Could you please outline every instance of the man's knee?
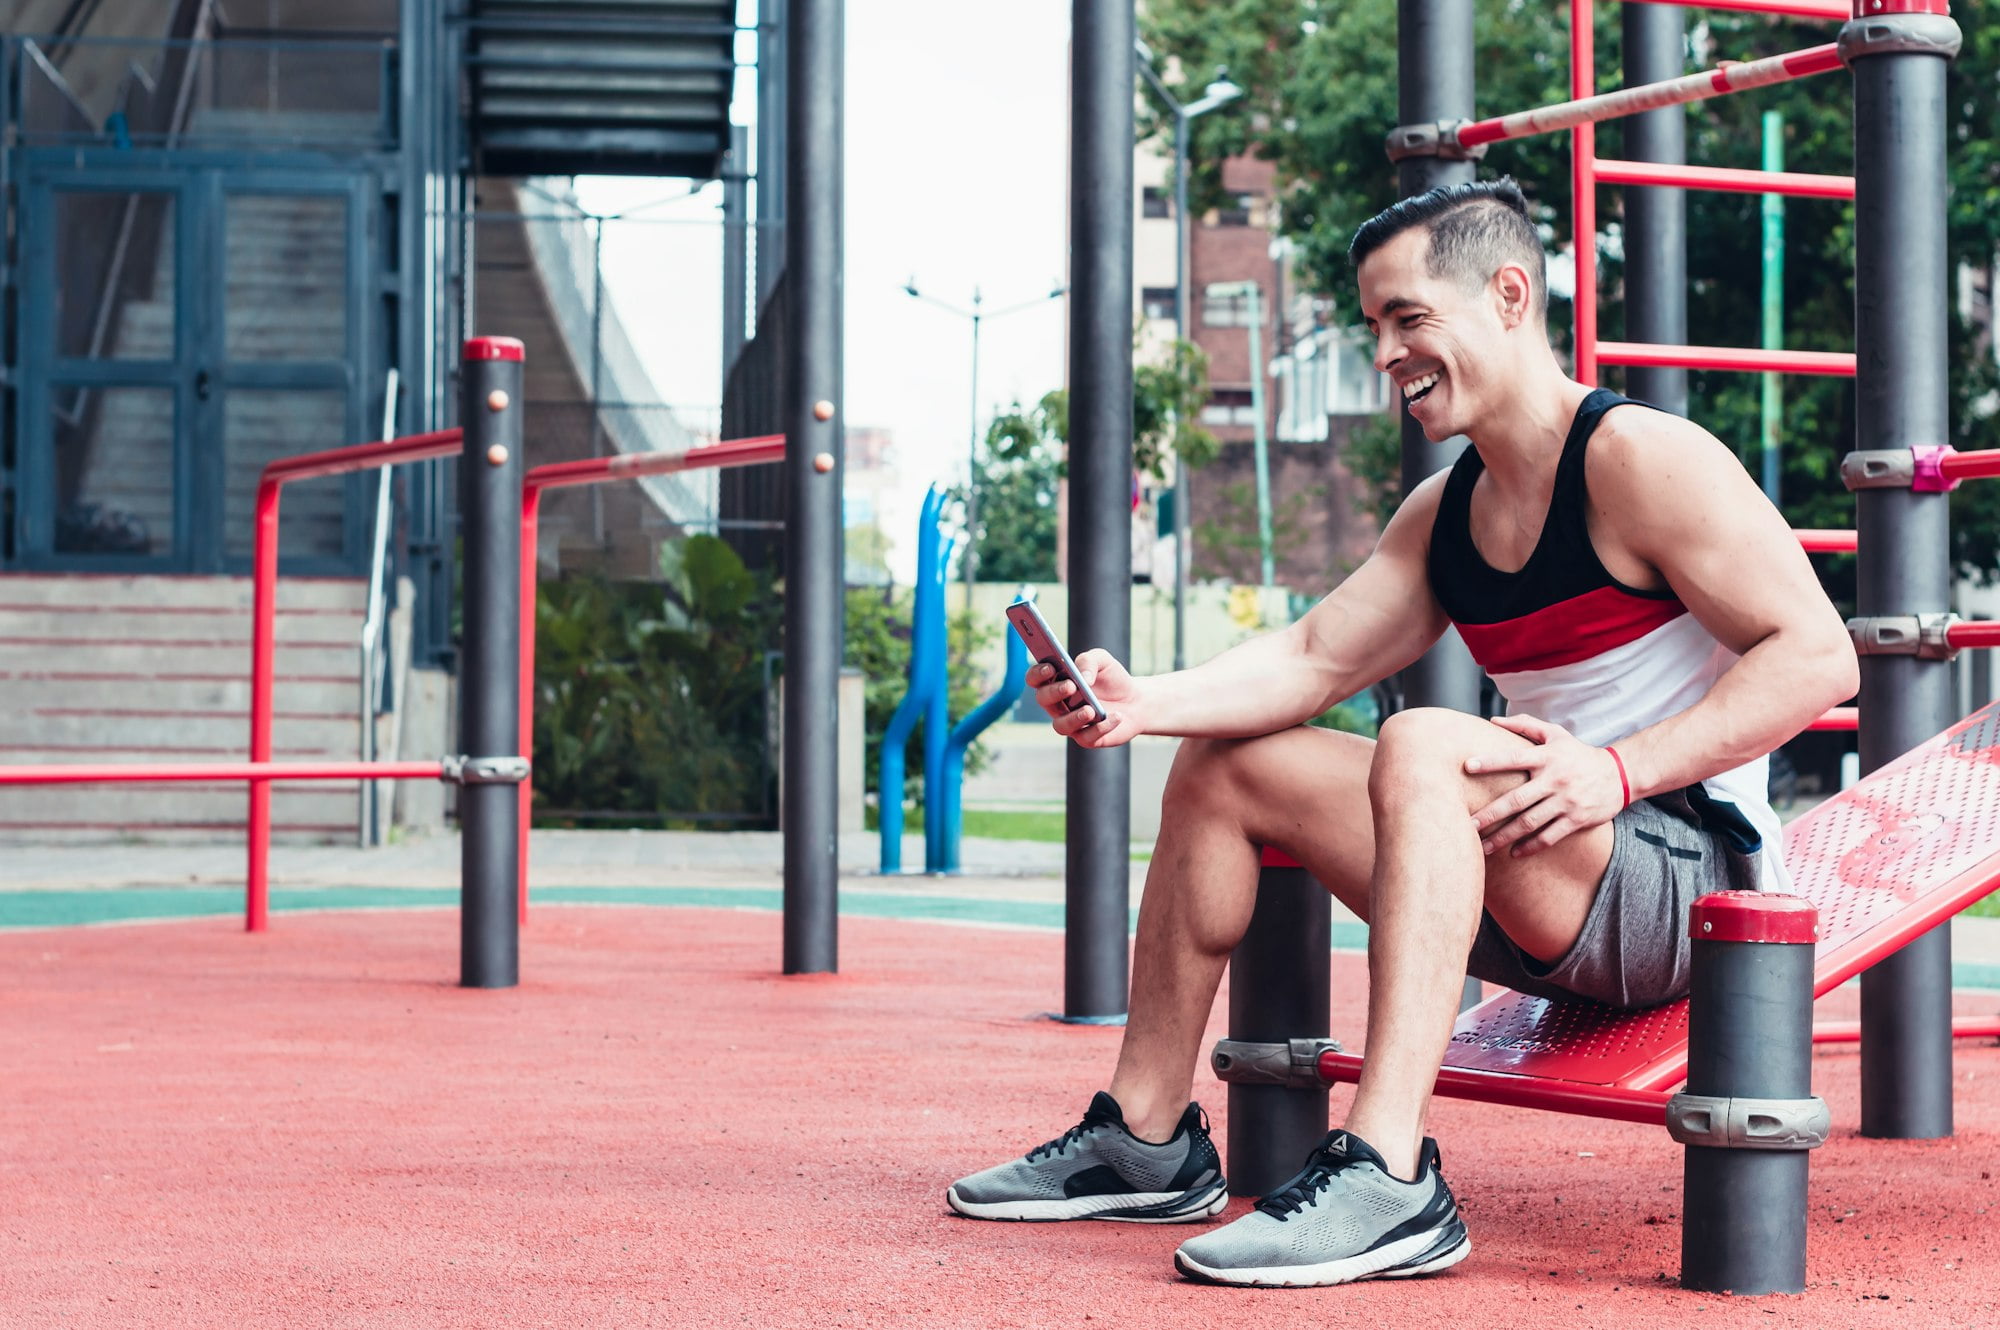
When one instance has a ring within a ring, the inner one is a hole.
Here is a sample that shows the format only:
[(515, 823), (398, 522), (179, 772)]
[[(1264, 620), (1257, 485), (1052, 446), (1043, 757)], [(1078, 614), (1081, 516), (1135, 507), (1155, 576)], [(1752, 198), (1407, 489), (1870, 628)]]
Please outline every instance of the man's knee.
[(1382, 723), (1370, 773), (1370, 795), (1379, 805), (1382, 800), (1463, 791), (1469, 783), (1463, 766), (1481, 722), (1465, 714), (1443, 708), (1417, 708), (1396, 713)]
[(1237, 752), (1243, 741), (1211, 738), (1186, 738), (1180, 741), (1164, 790), (1163, 807), (1166, 812), (1193, 812), (1197, 807), (1212, 806), (1231, 791), (1236, 781)]

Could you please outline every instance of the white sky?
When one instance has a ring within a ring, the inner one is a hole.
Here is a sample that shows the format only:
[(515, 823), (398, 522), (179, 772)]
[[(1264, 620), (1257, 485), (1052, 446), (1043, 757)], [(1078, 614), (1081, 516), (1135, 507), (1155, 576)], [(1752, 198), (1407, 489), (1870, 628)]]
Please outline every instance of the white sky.
[[(962, 480), (970, 431), (971, 325), (904, 294), (905, 282), (964, 309), (977, 285), (991, 310), (1035, 299), (1066, 279), (1067, 0), (1014, 0), (1003, 11), (924, 0), (856, 0), (847, 7), (846, 160), (846, 421), (850, 427), (884, 426), (894, 433), (900, 476), (896, 507), (884, 511), (896, 578), (907, 583), (914, 569), (914, 515), (926, 484)], [(645, 211), (651, 222), (606, 226), (606, 287), (665, 401), (711, 411), (720, 398), (721, 249), (719, 185)], [(1017, 400), (1031, 402), (1064, 379), (1064, 303), (1052, 302), (983, 324), (979, 371), (982, 416)], [(578, 182), (579, 199), (593, 212), (616, 213), (672, 197), (684, 182), (592, 177)], [(754, 118), (753, 78), (739, 76), (739, 119)]]

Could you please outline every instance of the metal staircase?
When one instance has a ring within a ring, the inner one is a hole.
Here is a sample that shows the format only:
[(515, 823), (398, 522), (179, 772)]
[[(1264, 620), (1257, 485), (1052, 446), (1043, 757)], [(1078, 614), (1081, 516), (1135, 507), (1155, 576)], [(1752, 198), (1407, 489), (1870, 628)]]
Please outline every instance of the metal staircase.
[(728, 111), (734, 75), (735, 5), (721, 0), (471, 0), (466, 57), (470, 99), (468, 130), (477, 174), (496, 176), (614, 174), (708, 178), (717, 174), (728, 143)]

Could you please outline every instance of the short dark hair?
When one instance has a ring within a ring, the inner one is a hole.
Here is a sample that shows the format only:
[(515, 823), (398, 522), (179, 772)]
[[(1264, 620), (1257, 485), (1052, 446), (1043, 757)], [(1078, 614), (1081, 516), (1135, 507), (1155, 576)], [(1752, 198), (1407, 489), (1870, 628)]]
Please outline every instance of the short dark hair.
[(1504, 264), (1518, 263), (1528, 271), (1535, 313), (1545, 315), (1547, 298), (1545, 256), (1522, 191), (1510, 176), (1495, 180), (1446, 185), (1403, 199), (1369, 219), (1356, 231), (1348, 253), (1354, 268), (1398, 235), (1420, 226), (1430, 235), (1426, 267), (1431, 276), (1453, 280), (1468, 290), (1479, 290)]

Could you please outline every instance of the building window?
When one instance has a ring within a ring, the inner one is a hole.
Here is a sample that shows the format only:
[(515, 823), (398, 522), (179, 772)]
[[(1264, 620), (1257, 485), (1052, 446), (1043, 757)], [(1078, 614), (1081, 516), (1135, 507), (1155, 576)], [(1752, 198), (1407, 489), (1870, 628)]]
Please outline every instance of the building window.
[(1177, 312), (1177, 287), (1151, 287), (1142, 289), (1142, 309), (1145, 318), (1159, 320), (1174, 320)]
[(1251, 221), (1252, 198), (1249, 194), (1235, 196), (1233, 201), (1217, 210), (1216, 225), (1224, 227), (1235, 227), (1248, 226)]
[(1172, 214), (1171, 198), (1164, 188), (1155, 186), (1145, 186), (1142, 192), (1142, 216), (1149, 219), (1160, 219), (1169, 218)]
[(1202, 424), (1218, 426), (1255, 426), (1256, 420), (1252, 391), (1247, 388), (1218, 388), (1211, 391), (1209, 401), (1201, 413)]
[[(1203, 290), (1201, 323), (1206, 327), (1248, 327), (1251, 323), (1249, 298), (1241, 282), (1208, 284)], [(1259, 285), (1259, 311), (1262, 315), (1268, 306)]]

